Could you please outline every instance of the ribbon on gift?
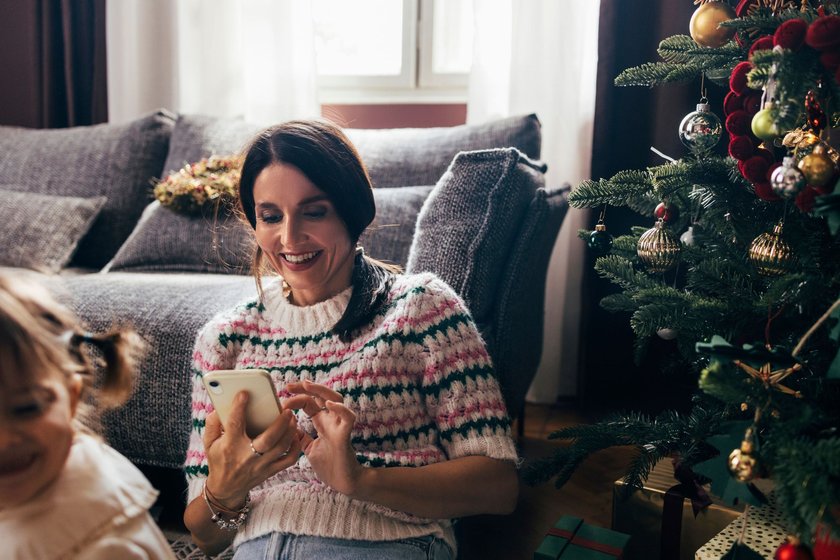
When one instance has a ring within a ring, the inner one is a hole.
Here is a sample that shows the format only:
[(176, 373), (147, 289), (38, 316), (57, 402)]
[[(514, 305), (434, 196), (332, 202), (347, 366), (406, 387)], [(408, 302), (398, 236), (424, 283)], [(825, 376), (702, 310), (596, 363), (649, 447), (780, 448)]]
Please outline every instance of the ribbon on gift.
[(552, 528), (546, 533), (549, 535), (563, 538), (569, 540), (566, 546), (575, 545), (587, 549), (608, 554), (615, 557), (617, 560), (621, 560), (623, 556), (623, 551), (621, 548), (598, 542), (593, 540), (580, 537), (576, 532), (563, 529)]
[(684, 499), (689, 498), (692, 503), (692, 507), (695, 517), (704, 509), (711, 505), (712, 501), (705, 489), (697, 482), (696, 476), (691, 469), (680, 462), (674, 461), (674, 476), (680, 483), (668, 489), (664, 495), (660, 543), (660, 558), (665, 559), (679, 558), (682, 522), (682, 508)]

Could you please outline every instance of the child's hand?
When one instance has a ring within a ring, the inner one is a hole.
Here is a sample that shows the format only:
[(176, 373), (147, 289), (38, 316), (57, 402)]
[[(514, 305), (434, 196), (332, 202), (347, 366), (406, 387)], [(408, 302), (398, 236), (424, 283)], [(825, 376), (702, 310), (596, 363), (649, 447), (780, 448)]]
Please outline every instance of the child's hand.
[(354, 495), (357, 482), (363, 468), (356, 459), (350, 440), (356, 416), (351, 410), (344, 405), (342, 396), (328, 387), (307, 381), (286, 384), (286, 389), (296, 395), (283, 402), (284, 408), (302, 409), (310, 418), (318, 434), (315, 440), (305, 435), (302, 441), (303, 450), (320, 480), (337, 491), (347, 495)]
[(248, 394), (242, 390), (237, 396), (228, 419), (228, 426), (224, 430), (215, 411), (206, 418), (203, 438), (208, 460), (209, 474), (206, 484), (209, 492), (225, 506), (235, 510), (242, 507), (250, 490), (270, 477), (296, 463), (301, 450), (301, 443), (298, 435), (296, 418), (291, 410), (284, 410), (280, 415), (267, 429), (252, 440), (245, 433), (245, 407), (248, 401)]

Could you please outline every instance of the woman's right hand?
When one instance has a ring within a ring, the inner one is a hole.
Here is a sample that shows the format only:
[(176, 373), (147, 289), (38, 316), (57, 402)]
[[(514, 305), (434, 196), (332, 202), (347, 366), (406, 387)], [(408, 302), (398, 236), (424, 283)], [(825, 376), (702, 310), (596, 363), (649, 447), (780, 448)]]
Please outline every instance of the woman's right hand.
[(228, 424), (224, 429), (215, 411), (207, 416), (203, 438), (209, 470), (206, 486), (209, 493), (228, 509), (237, 510), (244, 506), (249, 491), (277, 473), (295, 464), (301, 452), (300, 435), (295, 417), (291, 410), (283, 410), (279, 416), (267, 429), (252, 440), (247, 435), (245, 429), (245, 408), (248, 401), (248, 393), (242, 390), (236, 397), (228, 419)]

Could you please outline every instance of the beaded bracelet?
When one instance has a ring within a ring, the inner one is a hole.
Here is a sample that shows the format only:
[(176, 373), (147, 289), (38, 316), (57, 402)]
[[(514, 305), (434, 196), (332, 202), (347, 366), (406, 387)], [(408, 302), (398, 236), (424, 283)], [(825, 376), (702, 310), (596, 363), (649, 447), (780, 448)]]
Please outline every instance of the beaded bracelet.
[[(204, 499), (211, 514), (211, 520), (221, 529), (228, 531), (237, 531), (244, 523), (250, 510), (250, 495), (246, 496), (246, 501), (244, 506), (236, 512), (231, 512), (236, 514), (236, 517), (229, 519), (222, 517), (221, 512), (217, 512), (214, 508), (208, 496), (208, 492), (205, 481), (203, 486), (202, 493)], [(218, 505), (219, 509), (225, 509)]]

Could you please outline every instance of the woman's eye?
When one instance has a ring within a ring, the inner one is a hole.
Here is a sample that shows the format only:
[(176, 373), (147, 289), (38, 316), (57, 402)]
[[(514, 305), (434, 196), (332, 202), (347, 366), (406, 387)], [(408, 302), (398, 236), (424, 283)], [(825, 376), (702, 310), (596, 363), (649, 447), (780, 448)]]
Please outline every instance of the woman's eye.
[(282, 216), (275, 214), (263, 214), (259, 216), (260, 221), (270, 224), (281, 222)]
[(41, 403), (35, 402), (25, 403), (12, 406), (11, 411), (14, 418), (31, 418), (39, 415), (44, 411), (44, 407)]
[(326, 209), (322, 208), (318, 208), (314, 209), (310, 209), (303, 213), (306, 217), (315, 219), (324, 217), (327, 213)]

